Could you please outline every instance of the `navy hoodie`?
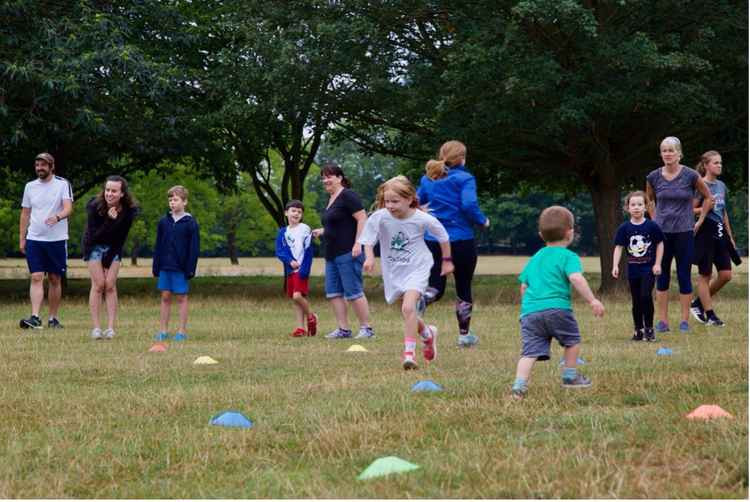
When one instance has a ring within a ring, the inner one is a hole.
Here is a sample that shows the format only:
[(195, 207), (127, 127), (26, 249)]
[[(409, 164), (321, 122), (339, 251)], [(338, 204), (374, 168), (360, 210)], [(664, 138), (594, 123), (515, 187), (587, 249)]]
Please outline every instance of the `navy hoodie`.
[(184, 273), (188, 280), (195, 276), (200, 245), (199, 238), (199, 228), (197, 222), (189, 213), (185, 213), (179, 220), (175, 221), (169, 211), (158, 223), (156, 244), (154, 249), (152, 271), (154, 276), (158, 277), (160, 271), (179, 271)]

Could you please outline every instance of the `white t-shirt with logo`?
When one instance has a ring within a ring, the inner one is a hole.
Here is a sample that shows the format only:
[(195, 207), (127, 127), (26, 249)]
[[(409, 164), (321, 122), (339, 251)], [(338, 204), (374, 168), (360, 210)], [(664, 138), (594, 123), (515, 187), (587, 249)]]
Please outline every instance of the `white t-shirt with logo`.
[(63, 200), (73, 201), (72, 189), (68, 181), (62, 177), (52, 176), (51, 180), (46, 182), (37, 179), (27, 183), (25, 187), (22, 202), (22, 208), (30, 208), (30, 221), (26, 236), (27, 240), (50, 242), (68, 240), (68, 219), (64, 219), (51, 226), (46, 225), (45, 220), (63, 211)]
[(362, 245), (374, 245), (378, 240), (380, 244), (381, 266), (386, 302), (393, 303), (408, 290), (424, 291), (428, 284), (430, 272), (434, 262), (432, 255), (424, 240), (425, 231), (427, 231), (440, 242), (449, 242), (449, 237), (444, 227), (434, 216), (417, 209), (412, 216), (402, 219), (396, 218), (384, 207), (373, 213), (368, 219), (359, 241)]
[(293, 227), (288, 226), (284, 235), (286, 242), (290, 249), (294, 260), (301, 266), (304, 257), (305, 251), (310, 245), (311, 241), (311, 228), (306, 224), (300, 223)]

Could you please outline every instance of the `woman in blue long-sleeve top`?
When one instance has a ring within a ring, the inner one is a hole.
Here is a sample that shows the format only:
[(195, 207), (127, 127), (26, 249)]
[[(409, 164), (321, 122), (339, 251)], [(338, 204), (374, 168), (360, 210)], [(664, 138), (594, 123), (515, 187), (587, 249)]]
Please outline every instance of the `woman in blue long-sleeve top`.
[[(476, 244), (474, 238), (474, 226), (489, 227), (490, 221), (481, 211), (478, 205), (476, 182), (475, 177), (465, 168), (466, 146), (458, 141), (453, 140), (445, 143), (440, 148), (437, 160), (429, 160), (426, 165), (426, 173), (421, 179), (418, 189), (418, 196), (421, 205), (426, 206), (430, 213), (441, 222), (449, 234), (452, 253), (452, 259), (455, 269), (454, 274), (457, 298), (455, 307), (459, 330), (458, 344), (464, 348), (478, 344), (478, 337), (470, 331), (470, 325), (473, 301), (471, 287), (477, 260)], [(438, 242), (430, 235), (426, 233), (425, 240), (433, 255), (434, 261), (429, 283), (432, 295), (426, 295), (428, 303), (439, 299), (444, 295), (447, 277), (439, 275), (443, 259)]]

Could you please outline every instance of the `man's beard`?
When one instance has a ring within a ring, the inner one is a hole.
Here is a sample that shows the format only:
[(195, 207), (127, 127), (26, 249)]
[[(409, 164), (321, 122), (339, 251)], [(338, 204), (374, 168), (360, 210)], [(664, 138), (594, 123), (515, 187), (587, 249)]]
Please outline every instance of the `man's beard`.
[(44, 180), (48, 179), (51, 175), (51, 170), (47, 170), (49, 171), (37, 171), (37, 176), (40, 178), (38, 179)]

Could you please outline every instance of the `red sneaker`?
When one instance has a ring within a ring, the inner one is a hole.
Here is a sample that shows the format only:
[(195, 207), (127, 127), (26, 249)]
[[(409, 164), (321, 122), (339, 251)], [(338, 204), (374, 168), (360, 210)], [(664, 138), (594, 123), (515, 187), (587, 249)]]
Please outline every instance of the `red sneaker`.
[(315, 336), (317, 332), (317, 324), (318, 318), (316, 314), (312, 313), (307, 317), (307, 322), (308, 336)]
[(298, 327), (292, 332), (291, 336), (294, 337), (302, 337), (306, 336), (306, 332), (305, 331), (303, 328)]
[(438, 331), (435, 325), (428, 325), (427, 329), (430, 333), (429, 338), (423, 340), (423, 356), (426, 361), (432, 361), (436, 358), (437, 352), (437, 339)]

